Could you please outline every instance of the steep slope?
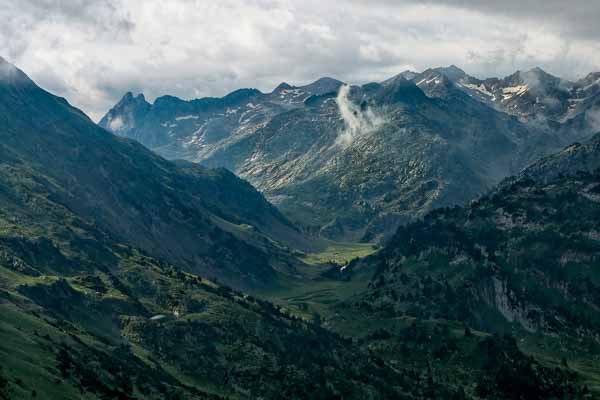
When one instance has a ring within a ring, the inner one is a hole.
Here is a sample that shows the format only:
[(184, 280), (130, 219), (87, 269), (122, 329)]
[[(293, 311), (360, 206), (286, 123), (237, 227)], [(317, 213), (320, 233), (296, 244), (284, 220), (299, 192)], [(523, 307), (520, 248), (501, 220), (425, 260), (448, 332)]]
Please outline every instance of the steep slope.
[[(519, 324), (526, 329), (568, 334), (593, 336), (599, 331), (597, 267), (600, 253), (597, 237), (598, 217), (598, 174), (577, 177), (557, 178), (545, 184), (536, 184), (529, 180), (520, 181), (504, 188), (492, 196), (475, 202), (468, 208), (442, 209), (431, 214), (423, 221), (401, 228), (385, 250), (372, 261), (379, 268), (373, 280), (373, 290), (400, 312), (412, 307), (411, 312), (460, 321), (467, 321), (473, 326), (488, 330), (498, 329), (500, 321)], [(385, 294), (393, 287), (400, 297), (396, 302)]]
[[(136, 143), (117, 138), (92, 124), (82, 113), (36, 86), (20, 70), (3, 63), (0, 81), (0, 366), (0, 399), (116, 399), (331, 398), (369, 399), (398, 398), (417, 390), (406, 373), (389, 367), (381, 359), (369, 355), (348, 341), (309, 322), (293, 318), (271, 304), (183, 270), (208, 272), (243, 286), (265, 285), (275, 273), (269, 253), (245, 243), (218, 226), (234, 227), (236, 222), (253, 222), (267, 230), (275, 220), (286, 226), (286, 221), (247, 184), (227, 172), (207, 170), (188, 163), (176, 164), (163, 160)], [(453, 391), (444, 385), (435, 385), (441, 396), (452, 395)]]
[[(172, 163), (155, 155), (136, 142), (118, 138), (98, 127), (79, 111), (69, 106), (67, 102), (40, 89), (22, 72), (4, 62), (0, 84), (0, 151), (2, 162), (1, 174), (4, 182), (11, 182), (6, 197), (6, 208), (18, 209), (23, 196), (27, 197), (30, 189), (43, 194), (50, 208), (65, 208), (117, 240), (140, 248), (152, 255), (170, 262), (183, 269), (217, 277), (239, 287), (265, 284), (274, 278), (276, 270), (287, 273), (294, 272), (288, 256), (282, 262), (277, 254), (250, 245), (236, 238), (235, 231), (247, 225), (284, 240), (300, 236), (290, 223), (251, 186), (225, 170), (209, 170), (187, 162)], [(12, 194), (9, 190), (18, 190), (19, 194)], [(39, 221), (32, 218), (34, 226)]]
[[(117, 133), (136, 137), (166, 157), (181, 157), (213, 167), (223, 166), (248, 180), (294, 221), (329, 238), (349, 240), (378, 240), (393, 232), (399, 223), (411, 220), (433, 208), (469, 200), (556, 146), (557, 139), (550, 133), (538, 134), (508, 115), (497, 112), (470, 97), (446, 79), (451, 96), (426, 96), (420, 88), (400, 75), (383, 83), (339, 88), (340, 82), (326, 79), (299, 89), (283, 84), (269, 95), (257, 93), (236, 105), (223, 106), (210, 116), (202, 111), (187, 115), (192, 104), (214, 101), (225, 102), (231, 95), (216, 100), (204, 99), (185, 103), (186, 107), (174, 108), (168, 118), (162, 119), (161, 108), (164, 100), (158, 99), (146, 117), (135, 123), (136, 129)], [(178, 139), (173, 139), (167, 147), (154, 146), (152, 141), (156, 130), (172, 132), (174, 137), (187, 138), (197, 134), (198, 141), (189, 140), (176, 151), (170, 152)], [(117, 106), (102, 120), (101, 125), (110, 128), (110, 121), (122, 114)], [(216, 141), (210, 127), (217, 122), (223, 130)]]
[[(93, 269), (68, 276), (55, 274), (45, 264), (57, 251), (39, 245), (39, 238), (1, 244), (3, 259), (0, 265), (0, 354), (2, 361), (0, 371), (0, 397), (11, 399), (39, 398), (44, 399), (160, 399), (275, 398), (343, 397), (353, 399), (376, 398), (396, 398), (412, 388), (403, 389), (395, 383), (409, 379), (403, 373), (389, 368), (378, 358), (369, 356), (345, 340), (310, 323), (288, 316), (272, 305), (191, 274), (186, 274), (125, 247), (102, 248), (103, 242), (88, 239), (84, 252), (91, 255), (95, 246), (111, 258), (98, 260)], [(36, 252), (37, 260), (16, 257), (28, 245), (28, 249)], [(69, 257), (63, 256), (63, 262), (78, 262)], [(451, 393), (440, 386), (441, 393)]]
[[(600, 352), (600, 234), (600, 149), (597, 135), (588, 142), (571, 146), (530, 166), (516, 177), (505, 180), (496, 190), (464, 207), (442, 208), (427, 214), (423, 220), (401, 227), (383, 250), (372, 256), (354, 262), (340, 272), (341, 278), (356, 281), (369, 280), (369, 289), (337, 306), (329, 324), (342, 331), (364, 319), (380, 352), (403, 362), (424, 363), (423, 357), (409, 357), (406, 344), (396, 343), (395, 335), (409, 335), (407, 328), (414, 319), (422, 327), (450, 324), (451, 329), (465, 329), (465, 337), (473, 329), (493, 334), (510, 333), (516, 336), (520, 348), (551, 364), (576, 372), (596, 394), (600, 392), (600, 370), (597, 363)], [(445, 362), (438, 362), (439, 374), (446, 374)]]
[(537, 182), (546, 182), (551, 180), (560, 175), (574, 176), (579, 172), (592, 173), (600, 168), (600, 134), (596, 134), (589, 141), (582, 143), (575, 143), (559, 152), (550, 156), (543, 158), (524, 169), (516, 178), (508, 179), (502, 185), (507, 185), (517, 180), (531, 179)]
[(561, 338), (563, 356), (588, 363), (598, 358), (600, 323), (600, 274), (600, 245), (598, 228), (600, 224), (600, 149), (597, 136), (585, 144), (571, 146), (530, 166), (517, 177), (506, 180), (496, 190), (465, 207), (444, 208), (431, 212), (421, 221), (401, 227), (386, 247), (379, 253), (351, 265), (342, 272), (350, 279), (370, 279), (370, 289), (344, 306), (354, 310), (368, 310), (387, 319), (404, 315), (427, 320), (444, 320), (457, 321), (487, 332), (513, 332), (525, 340), (530, 334)]

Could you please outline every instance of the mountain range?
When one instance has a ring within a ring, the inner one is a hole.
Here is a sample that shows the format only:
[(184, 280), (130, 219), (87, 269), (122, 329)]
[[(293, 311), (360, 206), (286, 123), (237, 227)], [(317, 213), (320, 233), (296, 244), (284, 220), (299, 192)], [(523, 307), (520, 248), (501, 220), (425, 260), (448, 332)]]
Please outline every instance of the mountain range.
[(0, 59), (0, 303), (0, 398), (89, 399), (199, 399), (276, 397), (305, 398), (312, 392), (324, 397), (393, 398), (412, 389), (384, 383), (403, 379), (404, 373), (388, 367), (339, 336), (285, 312), (281, 307), (230, 288), (223, 281), (238, 288), (274, 287), (297, 274), (296, 267), (302, 265), (281, 242), (300, 235), (289, 222), (252, 187), (226, 170), (209, 170), (187, 162), (168, 162), (132, 140), (119, 138), (100, 128), (66, 101), (43, 90), (17, 68)]
[(584, 140), (600, 128), (598, 101), (600, 89), (597, 73), (574, 83), (554, 77), (537, 68), (500, 79), (478, 80), (455, 66), (429, 69), (421, 73), (407, 71), (382, 82), (353, 87), (331, 78), (323, 78), (305, 86), (292, 86), (283, 82), (269, 94), (253, 89), (241, 89), (223, 97), (186, 101), (170, 96), (159, 97), (152, 105), (141, 95), (128, 94), (102, 118), (99, 125), (114, 133), (135, 139), (167, 158), (188, 160), (212, 167), (224, 167), (253, 184), (292, 221), (304, 230), (331, 239), (351, 241), (383, 241), (392, 235), (398, 226), (422, 216), (434, 208), (464, 203), (487, 191), (506, 177), (515, 174), (531, 162), (577, 140)]
[[(257, 398), (316, 399), (595, 399), (600, 393), (599, 235), (600, 217), (600, 135), (576, 132), (577, 141), (562, 137), (566, 131), (541, 129), (473, 98), (448, 78), (435, 97), (402, 75), (381, 83), (350, 87), (328, 78), (300, 88), (282, 85), (271, 95), (245, 90), (224, 98), (183, 102), (200, 110), (250, 103), (247, 95), (272, 98), (261, 108), (265, 125), (244, 137), (221, 143), (210, 157), (261, 169), (263, 156), (281, 161), (280, 167), (254, 175), (282, 188), (279, 194), (314, 202), (282, 213), (249, 183), (223, 168), (212, 169), (186, 161), (168, 161), (133, 140), (111, 134), (64, 100), (40, 88), (20, 70), (0, 58), (0, 399), (253, 399)], [(393, 231), (382, 249), (365, 244), (332, 242), (319, 236), (369, 240)], [(130, 108), (151, 118), (157, 103), (144, 110), (144, 98), (128, 96), (137, 106)], [(214, 135), (235, 117), (207, 121)], [(245, 159), (247, 148), (261, 149), (255, 165)], [(534, 155), (548, 152), (564, 140), (570, 144), (540, 159)], [(311, 220), (326, 221), (330, 209), (334, 223), (302, 223)], [(125, 118), (112, 127), (137, 124)], [(289, 153), (290, 168), (277, 157)]]

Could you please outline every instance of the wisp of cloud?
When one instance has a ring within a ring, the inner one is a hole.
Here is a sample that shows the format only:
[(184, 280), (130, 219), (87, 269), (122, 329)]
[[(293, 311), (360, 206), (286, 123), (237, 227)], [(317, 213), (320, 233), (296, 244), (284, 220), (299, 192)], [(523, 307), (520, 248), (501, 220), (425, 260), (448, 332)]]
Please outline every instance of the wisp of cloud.
[(336, 140), (336, 145), (346, 148), (351, 145), (358, 136), (372, 131), (383, 124), (384, 118), (378, 115), (368, 106), (364, 111), (356, 104), (351, 101), (349, 97), (350, 89), (350, 85), (343, 85), (339, 90), (336, 101), (341, 117), (344, 122), (344, 128), (339, 134)]

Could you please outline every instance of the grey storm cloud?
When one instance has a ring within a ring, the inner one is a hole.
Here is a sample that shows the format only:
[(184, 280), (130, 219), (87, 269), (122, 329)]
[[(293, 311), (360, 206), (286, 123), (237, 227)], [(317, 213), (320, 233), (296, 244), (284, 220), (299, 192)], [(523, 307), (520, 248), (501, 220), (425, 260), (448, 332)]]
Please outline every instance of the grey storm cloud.
[[(372, 0), (368, 3), (393, 8), (401, 8), (410, 3), (428, 6), (444, 6), (450, 8), (458, 8), (471, 11), (477, 11), (487, 15), (505, 16), (520, 20), (540, 21), (546, 24), (553, 24), (562, 31), (596, 41), (600, 36), (600, 26), (597, 21), (600, 14), (600, 2), (593, 0), (506, 0), (499, 1), (495, 0), (406, 0), (402, 1), (394, 0)], [(351, 0), (355, 5), (368, 5), (364, 0)]]
[(0, 0), (0, 54), (23, 69), (42, 86), (64, 97), (97, 119), (127, 91), (144, 92), (149, 99), (165, 94), (188, 98), (222, 95), (239, 87), (256, 87), (267, 92), (282, 81), (301, 84), (326, 75), (354, 83), (381, 80), (407, 69), (421, 70), (433, 66), (456, 64), (476, 76), (501, 76), (523, 69), (539, 66), (557, 75), (572, 79), (600, 69), (600, 35), (597, 22), (600, 16), (600, 1), (523, 0), (487, 1), (447, 0), (343, 0), (334, 2), (318, 0), (88, 0)]
[(446, 5), (452, 7), (459, 7), (466, 9), (477, 10), (487, 14), (495, 14), (523, 20), (531, 20), (554, 25), (559, 31), (590, 40), (598, 40), (600, 36), (600, 25), (598, 21), (600, 14), (600, 2), (595, 0), (511, 0), (495, 1), (442, 0), (438, 1), (426, 1), (430, 4)]

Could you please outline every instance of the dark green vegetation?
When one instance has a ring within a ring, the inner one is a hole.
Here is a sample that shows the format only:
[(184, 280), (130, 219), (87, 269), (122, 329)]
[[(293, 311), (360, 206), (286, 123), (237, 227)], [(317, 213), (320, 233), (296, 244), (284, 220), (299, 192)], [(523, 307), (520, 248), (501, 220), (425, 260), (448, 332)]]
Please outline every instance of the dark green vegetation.
[[(521, 178), (509, 180), (489, 195), (471, 203), (468, 207), (443, 208), (428, 214), (423, 220), (400, 228), (387, 247), (375, 255), (351, 264), (345, 271), (345, 279), (360, 279), (369, 271), (373, 271), (368, 290), (338, 305), (341, 316), (361, 314), (373, 321), (369, 326), (382, 326), (394, 333), (383, 347), (382, 353), (386, 354), (405, 345), (401, 340), (396, 346), (398, 322), (414, 318), (424, 324), (456, 324), (487, 333), (514, 335), (519, 341), (519, 347), (551, 366), (560, 366), (596, 392), (600, 391), (600, 344), (598, 340), (600, 329), (600, 171), (589, 172), (600, 156), (597, 136), (586, 145), (577, 145), (535, 164), (521, 174)], [(555, 174), (560, 165), (572, 166), (580, 164), (579, 172)], [(337, 323), (340, 329), (349, 329), (351, 322), (347, 317), (340, 317)], [(542, 398), (559, 395), (548, 393)], [(551, 175), (543, 174), (544, 166)]]
[(36, 278), (0, 267), (2, 301), (0, 317), (0, 349), (8, 398), (27, 398), (35, 390), (39, 398), (80, 398), (81, 392), (88, 398), (216, 398), (220, 397), (243, 398), (262, 396), (269, 398), (330, 398), (342, 395), (346, 398), (395, 397), (404, 391), (397, 383), (404, 374), (389, 368), (376, 357), (367, 355), (347, 341), (313, 324), (289, 317), (270, 304), (159, 263), (134, 251), (122, 250), (113, 271), (100, 269), (92, 273), (82, 273), (64, 278), (44, 274)]
[[(495, 329), (497, 321), (517, 322), (526, 329), (587, 335), (600, 330), (598, 307), (600, 303), (600, 246), (597, 229), (600, 224), (600, 175), (583, 173), (575, 177), (561, 177), (544, 184), (536, 184), (531, 180), (521, 180), (475, 202), (468, 208), (447, 208), (432, 212), (423, 221), (400, 228), (386, 249), (369, 261), (377, 268), (371, 285), (373, 298), (401, 307), (397, 311), (420, 315), (465, 321), (481, 329)], [(388, 297), (392, 288), (397, 291), (397, 300)]]
[(389, 80), (340, 90), (341, 82), (326, 77), (310, 85), (295, 87), (283, 83), (270, 94), (251, 89), (238, 90), (220, 99), (210, 98), (187, 101), (164, 95), (150, 105), (142, 96), (127, 95), (101, 120), (100, 125), (119, 135), (135, 138), (167, 158), (181, 158), (215, 167), (225, 167), (246, 179), (260, 190), (296, 224), (326, 237), (344, 241), (380, 241), (392, 235), (399, 224), (415, 220), (434, 208), (462, 204), (477, 197), (539, 157), (557, 150), (577, 140), (586, 140), (597, 128), (600, 86), (597, 73), (575, 83), (551, 76), (540, 69), (516, 73), (503, 79), (478, 80), (453, 66), (426, 70), (422, 73), (403, 73)]

